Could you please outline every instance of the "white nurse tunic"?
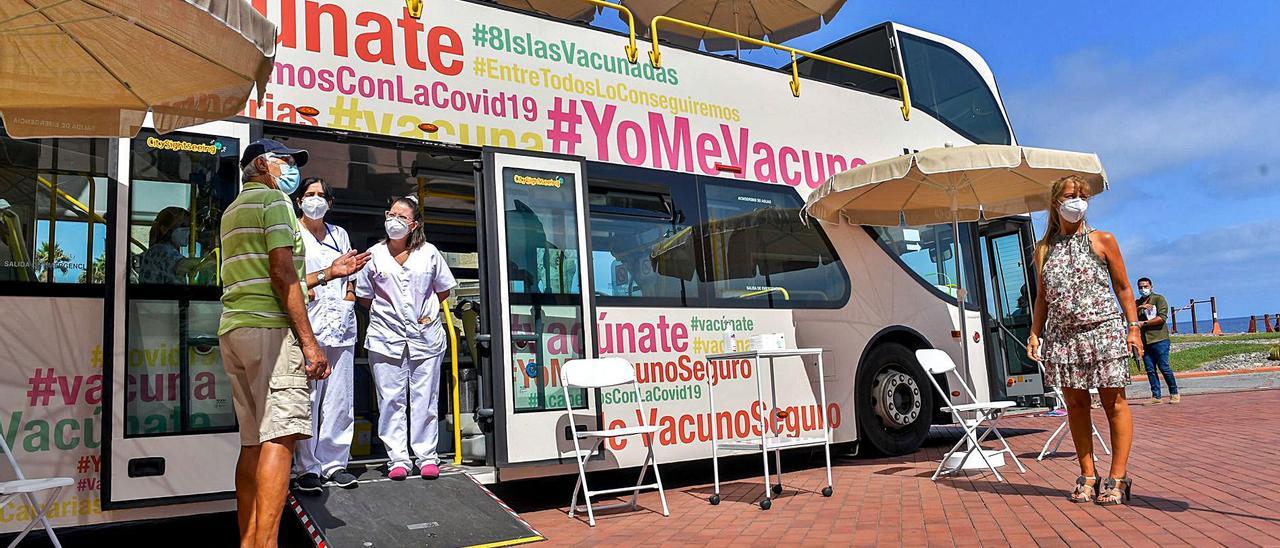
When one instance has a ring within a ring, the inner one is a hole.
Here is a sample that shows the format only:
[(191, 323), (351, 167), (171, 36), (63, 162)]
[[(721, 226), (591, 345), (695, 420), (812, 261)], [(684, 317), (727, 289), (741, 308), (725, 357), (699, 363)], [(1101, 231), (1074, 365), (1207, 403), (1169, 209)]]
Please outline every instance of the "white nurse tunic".
[[(408, 449), (412, 447), (418, 467), (437, 462), (439, 379), (440, 365), (447, 342), (441, 316), (441, 304), (435, 294), (454, 288), (457, 284), (443, 257), (436, 247), (428, 243), (413, 251), (403, 265), (397, 263), (384, 242), (372, 247), (370, 262), (357, 277), (356, 296), (372, 300), (365, 343), (379, 396), (379, 435), (388, 452), (391, 468), (410, 465)], [(406, 408), (412, 403), (411, 417), (406, 422)]]

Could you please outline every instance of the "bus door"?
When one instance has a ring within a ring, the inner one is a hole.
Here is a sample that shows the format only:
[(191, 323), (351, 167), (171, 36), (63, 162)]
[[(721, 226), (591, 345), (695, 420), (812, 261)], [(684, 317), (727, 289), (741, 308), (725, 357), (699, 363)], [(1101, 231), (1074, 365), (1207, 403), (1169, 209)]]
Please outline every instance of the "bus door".
[(585, 163), (581, 158), (487, 148), (483, 155), (483, 183), (479, 193), (484, 206), (476, 208), (483, 231), (480, 271), (486, 309), (482, 324), (482, 342), (488, 345), (487, 381), (492, 386), (497, 466), (521, 463), (570, 461), (574, 450), (564, 399), (571, 403), (578, 428), (596, 429), (599, 424), (597, 394), (581, 389), (565, 391), (559, 380), (560, 367), (570, 359), (596, 356), (593, 280), (589, 250)]
[(986, 224), (980, 229), (982, 252), (985, 258), (987, 305), (986, 326), (988, 340), (995, 344), (990, 345), (993, 386), (1003, 388), (1006, 397), (1038, 396), (1044, 393), (1043, 378), (1038, 365), (1027, 357), (1025, 343), (1032, 325), (1032, 307), (1035, 290), (1032, 258), (1034, 243), (1029, 220), (997, 220)]
[(134, 139), (120, 141), (117, 180), (109, 195), (117, 221), (108, 250), (108, 287), (104, 323), (105, 376), (111, 389), (105, 394), (102, 477), (103, 507), (108, 509), (230, 497), (233, 490), (234, 470), (239, 444), (231, 390), (220, 359), (217, 334), (220, 313), (220, 217), (239, 191), (239, 158), (250, 136), (248, 123), (216, 122), (162, 135), (145, 128)]

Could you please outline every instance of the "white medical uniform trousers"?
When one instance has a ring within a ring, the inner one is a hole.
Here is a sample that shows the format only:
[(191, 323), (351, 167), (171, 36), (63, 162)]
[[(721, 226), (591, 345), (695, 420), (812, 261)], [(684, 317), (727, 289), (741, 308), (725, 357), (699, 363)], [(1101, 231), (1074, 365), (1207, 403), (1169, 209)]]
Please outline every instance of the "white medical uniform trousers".
[[(424, 360), (411, 360), (407, 348), (400, 357), (391, 357), (370, 351), (369, 359), (379, 398), (379, 435), (388, 453), (391, 468), (398, 466), (410, 467), (411, 461), (408, 450), (411, 446), (419, 467), (428, 464), (438, 464), (437, 446), (439, 431), (438, 411), (440, 372), (443, 354), (438, 354)], [(410, 416), (406, 418), (406, 407), (410, 408)]]
[(331, 374), (327, 379), (312, 381), (311, 392), (313, 437), (299, 442), (296, 451), (297, 458), (296, 462), (302, 473), (313, 473), (325, 478), (340, 469), (345, 469), (349, 461), (354, 425), (353, 391), (354, 345), (339, 347), (321, 346), (332, 368)]

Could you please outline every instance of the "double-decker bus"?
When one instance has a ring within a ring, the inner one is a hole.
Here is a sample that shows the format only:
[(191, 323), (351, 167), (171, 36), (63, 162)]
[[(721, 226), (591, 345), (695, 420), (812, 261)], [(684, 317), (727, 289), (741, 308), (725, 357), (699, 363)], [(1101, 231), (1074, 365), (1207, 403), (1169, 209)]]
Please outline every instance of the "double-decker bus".
[[(625, 391), (564, 391), (556, 379), (564, 361), (583, 356), (621, 356), (634, 363), (663, 463), (709, 458), (711, 439), (749, 437), (759, 415), (773, 411), (755, 399), (750, 362), (709, 362), (704, 356), (723, 350), (723, 335), (783, 334), (789, 345), (826, 348), (828, 408), (819, 409), (814, 373), (778, 377), (778, 398), (790, 411), (776, 426), (785, 433), (829, 426), (836, 442), (856, 442), (889, 455), (914, 451), (943, 415), (912, 350), (943, 348), (962, 364), (960, 337), (970, 340), (967, 375), (982, 399), (1041, 397), (1041, 379), (1018, 346), (1028, 327), (1030, 224), (1024, 219), (918, 227), (828, 227), (800, 221), (799, 210), (809, 192), (839, 171), (909, 151), (950, 144), (1015, 142), (992, 72), (977, 52), (953, 40), (893, 22), (875, 25), (820, 50), (821, 54), (902, 77), (910, 94), (908, 120), (898, 80), (812, 59), (799, 61), (798, 97), (788, 87), (793, 73), (679, 47), (662, 45), (661, 65), (628, 56), (626, 35), (468, 0), (429, 0), (419, 19), (393, 0), (254, 0), (254, 4), (279, 26), (277, 56), (267, 93), (251, 99), (240, 117), (161, 135), (146, 128), (134, 139), (0, 139), (0, 349), (3, 433), (29, 476), (74, 476), (77, 488), (55, 509), (55, 525), (78, 525), (230, 510), (237, 439), (231, 396), (215, 337), (219, 315), (218, 220), (241, 185), (237, 161), (250, 140), (265, 136), (311, 152), (302, 175), (323, 177), (335, 186), (336, 203), (326, 220), (344, 227), (361, 250), (382, 238), (382, 215), (395, 195), (418, 196), (430, 241), (441, 249), (462, 284), (449, 304), (456, 319), (459, 415), (452, 414), (453, 381), (442, 383), (443, 450), (458, 453), (478, 477), (489, 482), (575, 472), (564, 407), (566, 397), (600, 428), (635, 425), (633, 396)], [(362, 349), (358, 349), (355, 395), (357, 431), (353, 460), (377, 463), (376, 404)], [(606, 445), (600, 467), (637, 467), (646, 450), (633, 440)], [(16, 502), (0, 509), (0, 530), (17, 530), (28, 508)], [(154, 275), (155, 255), (179, 256), (182, 270)], [(955, 260), (964, 266), (969, 302), (956, 302)], [(719, 413), (707, 415), (707, 378), (714, 367)], [(191, 229), (185, 242), (164, 239), (175, 218)], [(969, 332), (959, 332), (959, 313), (968, 314)]]

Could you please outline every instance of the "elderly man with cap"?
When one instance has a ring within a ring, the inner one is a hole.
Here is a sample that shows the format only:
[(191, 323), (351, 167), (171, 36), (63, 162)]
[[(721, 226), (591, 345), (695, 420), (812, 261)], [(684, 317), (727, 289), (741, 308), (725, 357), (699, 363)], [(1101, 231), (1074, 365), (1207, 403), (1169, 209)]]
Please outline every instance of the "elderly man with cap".
[(241, 450), (235, 474), (241, 546), (276, 546), (279, 523), (286, 496), (295, 442), (311, 435), (309, 379), (325, 379), (332, 369), (313, 334), (305, 306), (306, 290), (330, 278), (346, 277), (360, 270), (368, 259), (348, 252), (325, 270), (305, 275), (304, 245), (289, 197), (301, 183), (298, 168), (307, 162), (307, 151), (292, 149), (270, 139), (260, 139), (247, 146), (240, 162), (244, 184), (239, 195), (225, 211), (221, 220), (223, 310), (218, 331), (222, 359), (232, 385), (234, 406), (240, 428)]

